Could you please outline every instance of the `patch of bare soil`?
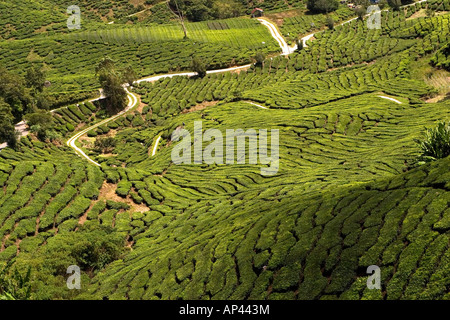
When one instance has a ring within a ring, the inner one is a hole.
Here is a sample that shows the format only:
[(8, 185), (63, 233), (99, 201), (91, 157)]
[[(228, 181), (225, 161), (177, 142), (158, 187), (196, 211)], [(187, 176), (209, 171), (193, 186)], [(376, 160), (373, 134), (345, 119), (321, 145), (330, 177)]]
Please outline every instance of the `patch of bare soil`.
[(289, 10), (281, 12), (265, 14), (265, 15), (268, 19), (273, 21), (279, 26), (283, 25), (284, 19), (301, 15), (305, 12), (305, 10), (297, 9), (291, 9), (293, 10)]
[(143, 5), (145, 2), (145, 0), (130, 0), (129, 2), (136, 7), (139, 5)]
[(53, 23), (53, 22), (48, 25), (40, 27), (39, 29), (35, 29), (34, 32), (35, 33), (43, 33), (48, 31), (47, 29), (52, 27), (57, 23)]
[(17, 248), (17, 252), (16, 254), (17, 256), (20, 252), (20, 244), (22, 240), (22, 239), (17, 238), (15, 244)]
[(424, 100), (428, 103), (434, 103), (438, 102), (442, 100), (447, 96), (443, 94), (439, 94), (431, 98)]
[(137, 111), (142, 114), (143, 108), (148, 105), (144, 103), (140, 100), (140, 104), (139, 105), (136, 109), (136, 111)]
[(216, 105), (219, 101), (205, 101), (195, 106), (188, 109), (184, 109), (182, 112), (183, 114), (197, 111), (202, 110), (208, 107)]
[(166, 174), (171, 164), (171, 162), (169, 166), (169, 167), (165, 169), (164, 170), (161, 174), (155, 174), (155, 176), (162, 177)]
[(74, 131), (78, 131), (79, 130), (87, 124), (84, 122), (82, 122), (80, 123), (76, 126)]
[(117, 156), (117, 154), (109, 153), (105, 154), (102, 154), (98, 155), (99, 157), (106, 158)]
[(110, 129), (109, 132), (104, 136), (109, 137), (115, 137), (117, 133), (117, 130), (115, 129)]
[(426, 10), (424, 9), (422, 9), (418, 11), (413, 14), (408, 18), (406, 18), (406, 20), (410, 20), (419, 18), (427, 16), (426, 15)]
[[(101, 189), (99, 195), (99, 200), (111, 200), (117, 202), (127, 203), (130, 207), (129, 212), (145, 212), (150, 211), (150, 208), (145, 205), (144, 203), (140, 204), (135, 203), (129, 195), (125, 198), (118, 196), (115, 192), (117, 188), (117, 184), (109, 183), (105, 181), (104, 182)], [(132, 190), (134, 193), (135, 191), (133, 188)]]
[(429, 103), (432, 103), (440, 101), (444, 99), (450, 92), (450, 73), (444, 70), (438, 70), (428, 77), (425, 77), (424, 81), (429, 85), (437, 89), (438, 90), (438, 94), (426, 100), (425, 101)]
[(134, 242), (133, 238), (129, 235), (128, 234), (126, 241), (126, 245), (125, 247), (132, 249), (132, 247), (134, 243)]
[(11, 234), (7, 234), (3, 239), (0, 249), (0, 253), (1, 252), (5, 250), (5, 245), (7, 240), (9, 239), (10, 235)]
[(79, 138), (79, 142), (85, 147), (88, 148), (92, 148), (94, 146), (95, 138), (86, 136), (83, 136)]
[[(96, 203), (99, 201), (97, 200), (93, 200), (95, 201), (92, 201), (89, 207), (85, 212), (79, 219), (78, 223), (79, 225), (83, 225), (86, 222), (88, 214)], [(76, 227), (75, 231), (79, 230), (78, 229), (78, 227)]]

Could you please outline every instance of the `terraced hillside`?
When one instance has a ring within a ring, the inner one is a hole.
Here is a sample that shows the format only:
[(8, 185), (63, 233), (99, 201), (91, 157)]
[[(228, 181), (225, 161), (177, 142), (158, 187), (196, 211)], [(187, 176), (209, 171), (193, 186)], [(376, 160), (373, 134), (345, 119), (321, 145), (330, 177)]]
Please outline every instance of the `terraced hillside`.
[(32, 65), (42, 66), (47, 71), (48, 79), (53, 85), (47, 91), (56, 95), (90, 92), (96, 91), (95, 64), (91, 61), (97, 61), (107, 52), (110, 57), (118, 61), (120, 67), (131, 63), (139, 77), (188, 69), (193, 55), (203, 59), (211, 69), (249, 63), (256, 52), (260, 51), (266, 54), (279, 52), (279, 48), (267, 29), (257, 21), (242, 18), (209, 23), (203, 22), (187, 24), (189, 39), (183, 39), (183, 31), (179, 25), (167, 25), (123, 28), (112, 26), (94, 31), (80, 31), (73, 34), (37, 37), (21, 40), (0, 42), (0, 60), (3, 66), (10, 70), (16, 70), (21, 66), (25, 69)]
[[(382, 29), (368, 31), (365, 22), (356, 20), (316, 34), (303, 49), (286, 56), (270, 57), (263, 62), (234, 72), (210, 73), (203, 77), (176, 76), (136, 83), (132, 91), (139, 96), (139, 102), (125, 114), (91, 130), (91, 125), (106, 117), (97, 102), (86, 102), (56, 110), (51, 114), (55, 129), (63, 138), (44, 142), (31, 135), (22, 138), (17, 151), (6, 147), (0, 155), (0, 264), (12, 261), (22, 273), (31, 267), (32, 298), (37, 299), (397, 299), (450, 299), (450, 194), (449, 157), (419, 166), (416, 161), (420, 151), (415, 140), (423, 137), (423, 131), (450, 117), (450, 74), (447, 69), (450, 16), (446, 10), (447, 2), (430, 1), (435, 16), (413, 15), (426, 7), (421, 3), (404, 10), (382, 12)], [(174, 164), (171, 153), (178, 142), (172, 141), (172, 133), (183, 128), (193, 134), (194, 121), (202, 121), (202, 130), (256, 129), (257, 135), (247, 140), (249, 144), (260, 138), (260, 129), (279, 130), (279, 166), (276, 174), (267, 176), (260, 172), (269, 164)], [(65, 42), (77, 38), (87, 42), (128, 41), (141, 46), (160, 41), (157, 30), (171, 33), (169, 25), (153, 30), (123, 27), (67, 36)], [(235, 53), (250, 51), (265, 34), (256, 21), (226, 20), (254, 31), (255, 42), (225, 32), (221, 36), (233, 50), (226, 57), (240, 57)], [(194, 35), (203, 39), (212, 52), (222, 45), (207, 29), (208, 22), (189, 25)], [(68, 290), (66, 286), (66, 268), (73, 264), (82, 266), (82, 290)], [(140, 58), (130, 53), (131, 61), (141, 75), (164, 72), (164, 59), (139, 65)], [(371, 264), (381, 268), (381, 290), (367, 289), (367, 270)], [(98, 166), (77, 155), (65, 142), (80, 130), (88, 131), (75, 142)], [(115, 142), (108, 151), (102, 150), (96, 143), (109, 138)], [(102, 256), (92, 264), (90, 259), (98, 254), (96, 244), (111, 254)], [(174, 59), (181, 59), (183, 50), (172, 47)], [(79, 52), (80, 62), (93, 58)], [(275, 39), (265, 43), (277, 49)], [(11, 41), (11, 45), (19, 52), (19, 44)]]

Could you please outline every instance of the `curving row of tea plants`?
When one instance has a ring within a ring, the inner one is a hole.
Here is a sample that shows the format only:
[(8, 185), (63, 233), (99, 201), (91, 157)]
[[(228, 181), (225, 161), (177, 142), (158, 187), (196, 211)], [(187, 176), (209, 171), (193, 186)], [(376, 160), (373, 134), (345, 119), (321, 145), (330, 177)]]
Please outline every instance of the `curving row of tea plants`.
[[(356, 21), (320, 34), (299, 53), (265, 60), (262, 66), (253, 66), (238, 73), (209, 74), (204, 78), (175, 77), (138, 85), (134, 89), (142, 103), (132, 111), (88, 133), (77, 143), (101, 167), (93, 166), (64, 145), (40, 142), (32, 135), (22, 138), (17, 151), (7, 148), (0, 152), (0, 264), (15, 258), (17, 268), (33, 265), (33, 298), (140, 299), (449, 299), (450, 272), (450, 184), (447, 159), (414, 167), (419, 150), (414, 140), (420, 138), (422, 129), (450, 116), (450, 99), (427, 103), (437, 92), (413, 72), (419, 62), (446, 59), (449, 14), (411, 19), (403, 11), (383, 13), (383, 29), (366, 31), (363, 23)], [(170, 140), (172, 132), (181, 126), (193, 133), (194, 121), (202, 121), (203, 129), (279, 129), (280, 168), (274, 176), (261, 176), (262, 163), (225, 165), (215, 164), (175, 165), (170, 158), (175, 142)], [(79, 234), (86, 226), (107, 227), (122, 240), (124, 249), (120, 257), (96, 270), (83, 270), (83, 288), (75, 293), (65, 288), (65, 263), (76, 259), (63, 248), (54, 247), (64, 236)], [(87, 102), (55, 110), (52, 114), (56, 129), (65, 137), (102, 117), (95, 104)], [(132, 44), (123, 43), (116, 51), (110, 46), (112, 56), (125, 58), (141, 72), (165, 68), (165, 59), (156, 58), (153, 64), (141, 58), (153, 47), (142, 42), (133, 54), (120, 50)], [(367, 268), (371, 264), (381, 268), (382, 290), (367, 290)], [(91, 52), (74, 51), (72, 59), (82, 66), (82, 60), (102, 53), (93, 49), (97, 40), (85, 39), (85, 43)], [(213, 53), (216, 47), (206, 28), (227, 32), (226, 25), (199, 23)], [(111, 137), (116, 142), (107, 154), (94, 149), (94, 141)], [(34, 48), (32, 57), (49, 57), (44, 46)], [(17, 63), (30, 57), (29, 47), (21, 53), (17, 44)], [(173, 42), (173, 59), (179, 59), (186, 48), (177, 47)], [(234, 47), (230, 39), (230, 56), (245, 49), (244, 43)], [(72, 68), (62, 63), (51, 66), (63, 74)], [(117, 37), (126, 30), (132, 34), (134, 29), (117, 28)], [(159, 136), (159, 144), (153, 157), (152, 151)], [(109, 33), (99, 29), (99, 36)]]

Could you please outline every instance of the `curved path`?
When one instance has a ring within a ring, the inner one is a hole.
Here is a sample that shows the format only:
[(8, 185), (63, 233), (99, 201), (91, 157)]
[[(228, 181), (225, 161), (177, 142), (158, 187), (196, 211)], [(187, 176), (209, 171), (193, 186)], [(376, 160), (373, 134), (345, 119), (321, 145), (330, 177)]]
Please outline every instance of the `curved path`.
[[(80, 156), (85, 158), (94, 165), (101, 166), (100, 164), (93, 160), (80, 148), (76, 146), (76, 141), (88, 132), (100, 126), (108, 123), (116, 119), (127, 112), (137, 104), (138, 100), (136, 96), (125, 88), (127, 92), (129, 101), (127, 108), (112, 117), (103, 120), (77, 133), (68, 140), (66, 144), (73, 149)], [(288, 49), (290, 53), (294, 52), (288, 46), (284, 39), (273, 24), (265, 20), (261, 19), (261, 23), (267, 27), (268, 27), (272, 35), (277, 41), (279, 43), (282, 50), (282, 55), (286, 53)], [(159, 75), (148, 77), (135, 81), (135, 83), (147, 82), (151, 82), (166, 78), (171, 78), (177, 76), (188, 76), (188, 77), (196, 75), (196, 72), (181, 72), (183, 73), (178, 73)], [(208, 70), (206, 74), (211, 74), (228, 72), (247, 69), (253, 65), (248, 63), (247, 65), (215, 70)], [(162, 136), (159, 136), (156, 141), (152, 153), (153, 157), (156, 153), (157, 148)], [(94, 100), (101, 99), (99, 98)], [(261, 106), (259, 107), (266, 108)]]
[(162, 136), (160, 135), (159, 135), (155, 143), (154, 147), (152, 151), (152, 155), (153, 157), (156, 153), (157, 148)]
[(77, 154), (85, 158), (90, 162), (95, 165), (100, 166), (100, 164), (96, 162), (86, 155), (83, 150), (76, 145), (76, 141), (82, 136), (88, 132), (100, 126), (108, 123), (116, 119), (126, 113), (138, 103), (138, 99), (134, 93), (129, 92), (129, 91), (125, 86), (125, 89), (128, 95), (128, 104), (126, 108), (117, 114), (109, 118), (103, 120), (79, 132), (73, 136), (68, 140), (66, 144), (75, 150)]
[[(73, 148), (79, 155), (84, 157), (93, 164), (99, 166), (101, 165), (90, 158), (79, 148), (75, 144), (78, 139), (89, 131), (98, 127), (99, 126), (110, 122), (127, 112), (137, 104), (138, 100), (136, 96), (125, 88), (128, 94), (129, 102), (126, 109), (125, 109), (116, 115), (91, 126), (77, 133), (67, 141), (67, 145)], [(288, 55), (294, 52), (297, 48), (296, 44), (290, 47), (287, 43), (275, 25), (269, 21), (263, 18), (256, 19), (262, 24), (268, 28), (272, 36), (278, 43), (282, 51), (281, 55)], [(151, 82), (166, 78), (169, 78), (177, 76), (194, 76), (196, 72), (183, 72), (181, 73), (167, 74), (148, 77), (135, 81), (135, 83), (146, 82)], [(245, 69), (247, 69), (253, 64), (249, 64), (241, 66), (216, 70), (208, 70), (207, 74), (228, 72)], [(306, 48), (306, 42), (311, 39), (314, 35), (324, 31), (321, 30), (300, 38)], [(159, 136), (156, 141), (152, 151), (152, 155), (153, 157), (156, 153), (157, 148), (162, 136)], [(401, 102), (393, 98), (384, 96), (378, 96), (381, 98), (387, 99), (399, 104), (401, 104)], [(359, 19), (356, 17), (343, 22), (337, 25), (338, 26), (346, 24), (357, 19)], [(411, 4), (402, 6), (403, 7), (414, 5), (418, 3), (426, 2), (428, 0), (421, 0)], [(244, 102), (266, 109), (268, 109), (265, 107), (249, 101)], [(381, 11), (389, 11), (385, 9)]]
[(275, 25), (268, 21), (263, 18), (258, 18), (258, 21), (268, 28), (272, 36), (278, 43), (282, 51), (281, 55), (288, 55), (294, 52), (296, 50), (290, 47), (289, 47), (282, 35), (280, 33)]

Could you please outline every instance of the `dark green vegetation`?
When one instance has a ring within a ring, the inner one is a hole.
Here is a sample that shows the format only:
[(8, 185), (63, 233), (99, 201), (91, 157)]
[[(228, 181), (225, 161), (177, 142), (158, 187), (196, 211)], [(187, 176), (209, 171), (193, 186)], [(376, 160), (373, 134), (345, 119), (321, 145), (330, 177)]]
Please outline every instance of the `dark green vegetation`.
[(307, 3), (307, 7), (311, 12), (318, 13), (328, 13), (336, 10), (339, 6), (339, 2), (336, 0), (308, 0)]
[(0, 300), (28, 300), (31, 295), (31, 286), (30, 281), (31, 271), (31, 267), (28, 267), (28, 270), (24, 276), (16, 269), (13, 271), (10, 269), (14, 262), (14, 258), (0, 269)]
[(127, 99), (127, 94), (122, 85), (124, 83), (128, 83), (132, 84), (137, 78), (135, 73), (131, 66), (129, 66), (121, 70), (116, 69), (116, 62), (108, 57), (104, 57), (98, 64), (95, 71), (99, 78), (99, 83), (106, 98), (103, 101), (107, 109), (110, 114), (115, 114), (125, 108)]
[[(169, 4), (174, 12), (180, 12), (190, 21), (204, 21), (214, 19), (223, 19), (241, 16), (244, 15), (250, 15), (253, 9), (257, 7), (269, 12), (278, 12), (291, 9), (304, 8), (306, 7), (304, 0), (266, 0), (260, 1), (238, 0), (170, 0)], [(327, 3), (332, 2), (335, 0), (319, 0)], [(330, 7), (326, 4), (319, 7), (325, 6)], [(335, 11), (338, 3), (336, 2)]]
[(258, 22), (250, 19), (234, 19), (216, 23), (208, 23), (204, 22), (187, 24), (189, 39), (183, 39), (183, 33), (179, 25), (166, 25), (135, 27), (108, 25), (101, 27), (96, 31), (82, 29), (69, 34), (33, 38), (16, 41), (0, 41), (0, 62), (9, 70), (15, 70), (16, 73), (35, 62), (47, 69), (47, 79), (52, 83), (47, 92), (59, 101), (73, 102), (73, 96), (78, 97), (79, 101), (96, 94), (97, 83), (94, 76), (96, 63), (103, 57), (105, 52), (118, 63), (118, 68), (123, 68), (131, 63), (138, 77), (189, 69), (193, 52), (213, 69), (233, 65), (249, 63), (256, 51), (271, 53), (278, 52), (279, 48), (267, 29)]
[[(367, 30), (364, 22), (356, 20), (320, 33), (301, 50), (286, 57), (275, 57), (239, 73), (207, 74), (202, 78), (175, 77), (138, 85), (134, 90), (142, 98), (140, 107), (88, 133), (77, 144), (102, 167), (93, 166), (64, 145), (43, 142), (30, 135), (21, 139), (17, 151), (7, 148), (0, 153), (0, 265), (12, 261), (22, 276), (31, 265), (31, 298), (152, 299), (449, 299), (450, 271), (450, 194), (449, 157), (416, 166), (416, 159), (423, 152), (414, 140), (423, 138), (424, 128), (432, 128), (450, 116), (450, 102), (427, 82), (434, 73), (447, 71), (434, 67), (434, 57), (449, 45), (449, 15), (438, 11), (449, 7), (447, 1), (429, 4), (439, 16), (408, 19), (423, 6), (382, 14), (382, 30)], [(171, 161), (171, 132), (183, 124), (190, 132), (196, 120), (203, 120), (203, 129), (280, 129), (280, 169), (275, 176), (260, 175), (260, 165), (174, 165)], [(87, 124), (99, 121), (105, 116), (94, 103), (84, 103), (59, 109), (51, 114), (54, 129), (63, 139)], [(82, 267), (82, 291), (66, 290), (66, 268), (73, 263)], [(382, 290), (368, 290), (366, 267), (376, 264), (381, 268)], [(422, 63), (429, 68), (431, 75), (419, 73)], [(159, 135), (161, 139), (155, 156), (150, 156)], [(259, 104), (269, 109), (262, 109), (248, 102)]]
[(422, 153), (419, 158), (419, 159), (427, 162), (448, 157), (450, 154), (450, 124), (443, 122), (439, 122), (436, 128), (427, 129), (424, 137), (422, 140), (418, 140)]

